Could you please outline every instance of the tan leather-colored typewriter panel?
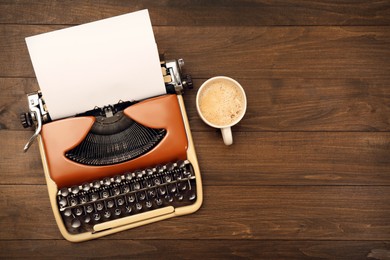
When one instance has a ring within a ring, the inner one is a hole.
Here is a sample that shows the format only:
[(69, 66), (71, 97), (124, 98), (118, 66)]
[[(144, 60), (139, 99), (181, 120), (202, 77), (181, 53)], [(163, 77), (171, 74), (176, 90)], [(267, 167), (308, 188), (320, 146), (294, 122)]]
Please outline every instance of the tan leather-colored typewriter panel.
[(73, 148), (79, 144), (88, 133), (95, 121), (95, 117), (79, 117), (60, 120), (43, 125), (41, 134), (51, 179), (56, 183), (59, 188), (83, 183), (126, 172), (144, 168), (163, 163), (179, 160), (185, 160), (188, 144), (186, 134), (179, 104), (176, 95), (166, 95), (149, 99), (131, 106), (124, 110), (124, 114), (141, 124), (151, 128), (163, 128), (167, 131), (166, 135), (160, 143), (150, 151), (143, 155), (129, 161), (117, 164), (104, 166), (92, 166), (80, 164), (72, 161), (65, 157), (65, 152)]

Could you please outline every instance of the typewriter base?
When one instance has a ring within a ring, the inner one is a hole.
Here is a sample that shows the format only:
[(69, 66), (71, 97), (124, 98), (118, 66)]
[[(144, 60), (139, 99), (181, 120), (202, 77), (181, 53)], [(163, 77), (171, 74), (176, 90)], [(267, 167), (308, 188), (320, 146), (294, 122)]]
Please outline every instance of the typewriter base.
[(74, 242), (80, 242), (97, 238), (151, 223), (178, 216), (190, 214), (198, 210), (202, 204), (203, 198), (200, 172), (188, 120), (186, 113), (182, 96), (178, 95), (177, 97), (182, 115), (188, 141), (187, 160), (191, 163), (195, 173), (197, 190), (197, 199), (194, 204), (178, 208), (168, 207), (135, 215), (131, 217), (124, 218), (117, 222), (117, 226), (113, 225), (107, 225), (103, 228), (99, 228), (98, 231), (88, 233), (74, 234), (69, 234), (64, 225), (62, 218), (58, 209), (57, 200), (58, 189), (56, 183), (51, 179), (46, 158), (44, 146), (41, 137), (38, 138), (40, 152), (49, 194), (50, 201), (57, 224), (63, 237), (69, 241)]

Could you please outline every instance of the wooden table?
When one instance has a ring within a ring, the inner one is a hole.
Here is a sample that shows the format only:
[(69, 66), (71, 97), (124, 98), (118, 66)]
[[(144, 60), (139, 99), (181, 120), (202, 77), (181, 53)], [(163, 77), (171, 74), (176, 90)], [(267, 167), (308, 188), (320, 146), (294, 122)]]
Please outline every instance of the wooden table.
[[(1, 0), (0, 5), (0, 179), (0, 258), (39, 258), (107, 257), (116, 258), (237, 258), (244, 257), (269, 259), (276, 258), (303, 259), (307, 258), (390, 259), (390, 1), (360, 1), (355, 5), (348, 1), (125, 1), (104, 0), (56, 1)], [(21, 150), (33, 131), (21, 127), (18, 114), (27, 110), (26, 93), (39, 89), (24, 40), (29, 36), (138, 10), (148, 8), (159, 49), (168, 58), (185, 58), (187, 72), (193, 75), (195, 88), (184, 95), (203, 178), (204, 204), (197, 213), (156, 223), (92, 241), (76, 244), (65, 241), (58, 231), (50, 206), (37, 144), (25, 155)], [(197, 89), (208, 77), (223, 75), (235, 78), (244, 86), (249, 101), (246, 117), (234, 129), (234, 146), (224, 147), (219, 132), (203, 124), (195, 110), (195, 97)]]

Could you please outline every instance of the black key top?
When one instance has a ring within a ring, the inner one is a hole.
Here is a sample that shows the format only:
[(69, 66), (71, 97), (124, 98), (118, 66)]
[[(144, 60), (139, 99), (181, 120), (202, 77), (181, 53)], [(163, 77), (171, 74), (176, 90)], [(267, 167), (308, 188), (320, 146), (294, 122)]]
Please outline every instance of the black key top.
[(183, 182), (180, 182), (177, 184), (180, 191), (185, 191), (187, 188), (187, 182), (185, 181), (181, 181)]
[(90, 195), (90, 201), (95, 201), (99, 199), (99, 195), (97, 193), (93, 193), (91, 194)]
[(99, 213), (95, 213), (93, 214), (93, 218), (95, 221), (99, 221), (101, 219), (101, 215)]
[(177, 189), (176, 184), (170, 184), (168, 187), (169, 192), (171, 193), (175, 193)]
[(128, 185), (124, 185), (123, 187), (122, 185), (122, 193), (126, 193), (130, 192), (130, 187)]
[(60, 208), (61, 207), (65, 207), (67, 205), (67, 201), (63, 196), (59, 201)]
[(111, 217), (111, 212), (109, 211), (105, 211), (104, 213), (104, 217), (108, 219), (109, 218)]
[(74, 209), (74, 214), (77, 216), (81, 216), (83, 213), (83, 209), (80, 207), (78, 207)]
[(173, 197), (170, 195), (166, 195), (164, 198), (166, 202), (170, 203), (173, 202)]
[(98, 181), (94, 181), (92, 184), (95, 189), (96, 189), (100, 188), (101, 184), (100, 181), (96, 180)]
[(89, 222), (90, 224), (91, 219), (92, 218), (88, 215), (84, 217), (84, 223), (88, 224)]
[(85, 211), (88, 213), (92, 213), (94, 210), (94, 208), (92, 204), (90, 204), (85, 207)]
[(104, 209), (104, 204), (101, 202), (97, 202), (96, 204), (96, 208), (99, 212), (100, 211)]
[(133, 185), (134, 190), (138, 190), (141, 189), (141, 186), (139, 182), (135, 182)]
[(149, 198), (155, 198), (156, 197), (156, 193), (155, 189), (149, 189), (151, 190), (147, 190), (148, 199)]
[(158, 206), (160, 206), (164, 203), (163, 202), (161, 198), (156, 198), (155, 200), (155, 204)]
[(146, 199), (146, 195), (144, 191), (140, 191), (142, 192), (138, 192), (137, 195), (138, 200), (142, 201)]
[(105, 178), (103, 179), (103, 183), (105, 186), (109, 186), (111, 183), (111, 179), (109, 178)]
[(89, 191), (91, 187), (90, 184), (91, 183), (86, 183), (82, 184), (82, 189), (85, 191)]
[(106, 204), (107, 208), (113, 208), (115, 206), (115, 202), (113, 200), (109, 200), (109, 202), (108, 200)]
[(81, 204), (84, 204), (88, 202), (87, 197), (88, 196), (83, 195), (79, 197), (79, 200)]
[(120, 197), (116, 199), (116, 201), (118, 206), (121, 206), (125, 204), (125, 199), (124, 201), (123, 197)]
[(113, 196), (116, 196), (120, 194), (120, 188), (118, 187), (113, 188), (111, 191), (113, 192), (111, 192)]
[(158, 194), (162, 196), (164, 196), (166, 193), (166, 187), (165, 186), (163, 187), (158, 188)]
[(127, 196), (128, 202), (133, 203), (136, 199), (134, 194), (129, 195)]
[(77, 194), (79, 191), (79, 187), (78, 186), (74, 186), (71, 188), (71, 192), (74, 194)]
[(74, 206), (78, 204), (78, 202), (76, 198), (70, 198), (69, 201), (70, 206)]
[(154, 186), (155, 185), (160, 185), (161, 183), (161, 182), (160, 178), (157, 177), (153, 179)]
[(79, 219), (73, 219), (71, 222), (71, 226), (74, 228), (79, 228), (81, 225), (81, 223)]
[(117, 208), (116, 208), (114, 212), (115, 215), (117, 216), (121, 215), (121, 209)]
[(62, 188), (60, 191), (60, 195), (64, 196), (65, 197), (69, 195), (69, 191), (68, 188)]
[(101, 198), (104, 198), (102, 199), (107, 198), (110, 196), (110, 195), (108, 190), (105, 190), (100, 193)]
[(184, 197), (183, 195), (179, 193), (175, 193), (175, 195), (174, 195), (176, 200), (178, 201), (182, 201)]
[(132, 212), (132, 207), (130, 206), (126, 206), (125, 208), (125, 212), (129, 214)]
[(69, 208), (65, 210), (63, 214), (64, 214), (64, 216), (68, 217), (72, 215), (72, 213), (71, 208), (70, 210)]
[(168, 174), (164, 176), (163, 179), (164, 183), (170, 183), (172, 181), (172, 177)]
[(190, 193), (189, 200), (190, 201), (192, 201), (196, 199), (196, 193), (197, 192), (193, 191)]
[(153, 205), (151, 201), (146, 201), (145, 204), (146, 208), (148, 209), (152, 208)]
[(122, 181), (121, 176), (118, 175), (114, 177), (114, 182), (119, 183)]
[(135, 206), (136, 210), (138, 211), (142, 210), (143, 206), (142, 208), (142, 204), (138, 203), (136, 203)]

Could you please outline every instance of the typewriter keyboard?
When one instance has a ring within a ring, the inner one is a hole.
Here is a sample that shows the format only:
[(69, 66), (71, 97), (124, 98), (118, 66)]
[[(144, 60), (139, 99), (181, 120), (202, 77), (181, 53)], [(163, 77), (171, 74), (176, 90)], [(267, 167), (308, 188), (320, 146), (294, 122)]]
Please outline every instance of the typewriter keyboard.
[(170, 206), (175, 208), (193, 204), (196, 200), (196, 185), (195, 174), (189, 161), (177, 161), (179, 162), (163, 165), (159, 165), (155, 167), (106, 178), (88, 183), (59, 190), (57, 197), (58, 206), (66, 228), (70, 234), (77, 234), (85, 232), (94, 232), (94, 226), (98, 224), (123, 218), (146, 212), (154, 213), (151, 211), (165, 208)]

